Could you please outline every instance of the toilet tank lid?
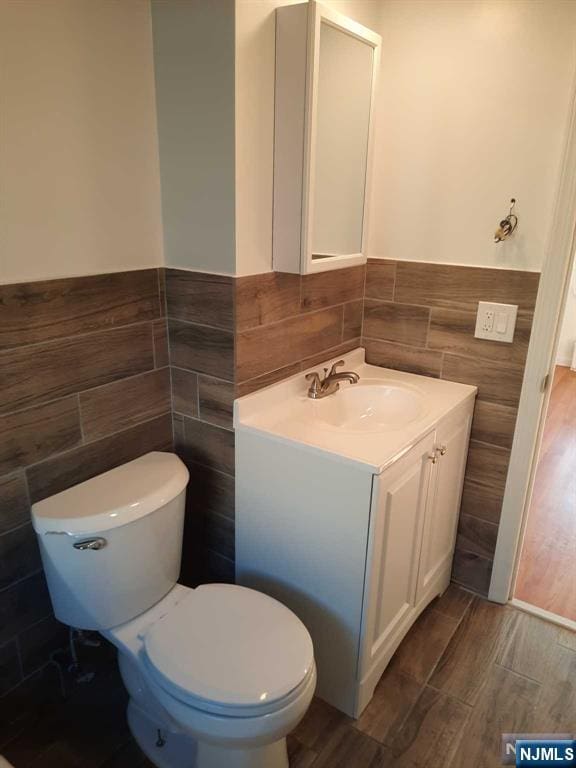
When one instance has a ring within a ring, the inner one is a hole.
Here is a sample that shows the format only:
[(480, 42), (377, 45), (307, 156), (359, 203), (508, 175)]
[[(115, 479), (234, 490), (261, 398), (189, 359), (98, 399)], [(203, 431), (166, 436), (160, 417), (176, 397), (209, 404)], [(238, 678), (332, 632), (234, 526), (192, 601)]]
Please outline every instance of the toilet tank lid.
[(184, 490), (189, 480), (189, 474), (185, 465), (175, 454), (162, 452), (151, 452), (36, 503), (32, 504), (32, 520), (35, 531), (39, 534), (52, 533), (87, 534), (110, 530), (130, 523), (160, 508), (172, 500)]

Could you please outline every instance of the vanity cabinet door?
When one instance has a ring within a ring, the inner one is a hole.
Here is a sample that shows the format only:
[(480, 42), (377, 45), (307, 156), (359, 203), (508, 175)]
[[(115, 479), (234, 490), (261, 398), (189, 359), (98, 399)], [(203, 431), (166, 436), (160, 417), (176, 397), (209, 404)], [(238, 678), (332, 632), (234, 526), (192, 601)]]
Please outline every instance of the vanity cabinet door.
[(365, 615), (360, 673), (362, 678), (377, 665), (382, 671), (410, 623), (415, 604), (421, 537), (433, 455), (434, 437), (432, 433), (423, 439), (402, 458), (380, 475), (374, 477), (364, 605)]
[(437, 456), (434, 466), (424, 527), (418, 580), (417, 601), (429, 598), (428, 592), (430, 588), (437, 593), (439, 578), (444, 574), (447, 586), (451, 570), (466, 461), (471, 419), (470, 407), (465, 413), (460, 410), (439, 424), (436, 433), (435, 451)]

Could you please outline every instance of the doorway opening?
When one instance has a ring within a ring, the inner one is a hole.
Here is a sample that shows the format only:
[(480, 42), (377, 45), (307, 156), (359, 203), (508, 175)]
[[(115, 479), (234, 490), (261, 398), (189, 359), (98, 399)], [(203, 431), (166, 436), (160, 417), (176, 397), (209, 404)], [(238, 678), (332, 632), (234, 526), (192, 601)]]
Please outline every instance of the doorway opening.
[(548, 407), (546, 411), (533, 488), (527, 516), (514, 590), (514, 600), (539, 613), (550, 614), (563, 622), (576, 622), (576, 260), (569, 283), (559, 336)]

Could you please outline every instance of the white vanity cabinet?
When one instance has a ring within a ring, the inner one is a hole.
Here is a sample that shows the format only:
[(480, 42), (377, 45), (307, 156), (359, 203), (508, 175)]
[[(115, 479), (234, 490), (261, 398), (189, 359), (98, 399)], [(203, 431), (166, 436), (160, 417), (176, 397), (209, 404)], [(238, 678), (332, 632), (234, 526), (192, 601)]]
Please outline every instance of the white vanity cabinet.
[(421, 387), (430, 410), (420, 421), (393, 434), (347, 434), (316, 428), (317, 405), (306, 400), (302, 374), (236, 401), (236, 573), (238, 583), (264, 591), (285, 603), (304, 621), (312, 636), (318, 670), (318, 695), (350, 716), (358, 717), (371, 698), (376, 685), (396, 648), (425, 606), (449, 585), (475, 392), (472, 387), (374, 368), (364, 364), (348, 368), (368, 377), (382, 376), (384, 381), (407, 381), (406, 387)]

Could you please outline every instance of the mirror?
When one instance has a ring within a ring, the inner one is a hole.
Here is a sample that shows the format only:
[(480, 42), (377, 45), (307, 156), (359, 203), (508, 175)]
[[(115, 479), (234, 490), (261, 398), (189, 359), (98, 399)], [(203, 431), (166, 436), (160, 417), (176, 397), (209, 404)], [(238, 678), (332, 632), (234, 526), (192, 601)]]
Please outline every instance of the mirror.
[(362, 244), (372, 85), (374, 48), (366, 42), (323, 20), (320, 29), (316, 124), (316, 133), (314, 143), (314, 156), (311, 235), (312, 260), (362, 253)]

